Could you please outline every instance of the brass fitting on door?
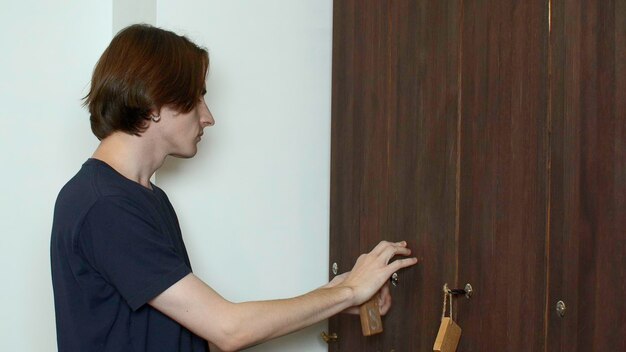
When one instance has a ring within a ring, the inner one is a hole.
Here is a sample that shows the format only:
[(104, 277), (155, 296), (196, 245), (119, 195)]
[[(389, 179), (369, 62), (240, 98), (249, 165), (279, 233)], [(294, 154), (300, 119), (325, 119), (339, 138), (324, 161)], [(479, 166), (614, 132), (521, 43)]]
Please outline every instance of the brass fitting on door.
[(338, 336), (336, 333), (328, 334), (324, 331), (323, 331), (320, 336), (321, 336), (323, 340), (327, 343), (335, 342), (338, 340)]

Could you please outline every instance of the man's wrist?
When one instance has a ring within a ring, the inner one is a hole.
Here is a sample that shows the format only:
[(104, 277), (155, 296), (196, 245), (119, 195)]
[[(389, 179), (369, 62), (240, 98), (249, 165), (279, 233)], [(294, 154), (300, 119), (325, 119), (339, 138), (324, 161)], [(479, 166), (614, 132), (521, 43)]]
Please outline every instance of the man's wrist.
[(355, 295), (354, 290), (352, 287), (340, 284), (330, 289), (338, 290), (336, 291), (340, 292), (338, 294), (340, 298), (340, 302), (342, 302), (343, 309), (345, 309), (354, 306)]

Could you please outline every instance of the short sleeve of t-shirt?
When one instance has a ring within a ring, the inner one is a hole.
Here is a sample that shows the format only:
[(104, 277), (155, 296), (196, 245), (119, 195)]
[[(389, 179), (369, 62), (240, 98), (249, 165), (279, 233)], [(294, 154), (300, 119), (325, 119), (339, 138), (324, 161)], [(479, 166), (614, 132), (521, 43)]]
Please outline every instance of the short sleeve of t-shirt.
[(139, 308), (191, 272), (182, 254), (177, 251), (171, 238), (158, 228), (157, 222), (130, 200), (120, 196), (99, 197), (86, 216), (79, 235), (78, 246), (85, 258), (108, 283), (115, 287), (134, 312)]

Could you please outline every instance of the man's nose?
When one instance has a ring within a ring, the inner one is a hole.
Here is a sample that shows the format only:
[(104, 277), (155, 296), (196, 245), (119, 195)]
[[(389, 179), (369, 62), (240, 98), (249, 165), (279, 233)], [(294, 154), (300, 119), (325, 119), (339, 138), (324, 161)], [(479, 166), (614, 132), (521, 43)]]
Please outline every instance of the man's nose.
[(204, 109), (202, 109), (201, 122), (204, 127), (208, 126), (212, 126), (215, 125), (215, 121), (213, 116), (210, 110), (206, 104), (202, 104), (204, 105)]

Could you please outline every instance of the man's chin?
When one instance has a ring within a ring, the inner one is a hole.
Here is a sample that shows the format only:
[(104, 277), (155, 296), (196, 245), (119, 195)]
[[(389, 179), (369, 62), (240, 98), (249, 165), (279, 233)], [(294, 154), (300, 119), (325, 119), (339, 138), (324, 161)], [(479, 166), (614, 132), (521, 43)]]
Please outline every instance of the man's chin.
[(175, 157), (177, 158), (186, 159), (188, 159), (193, 158), (197, 153), (197, 148), (192, 151), (188, 153), (173, 153), (169, 155)]

